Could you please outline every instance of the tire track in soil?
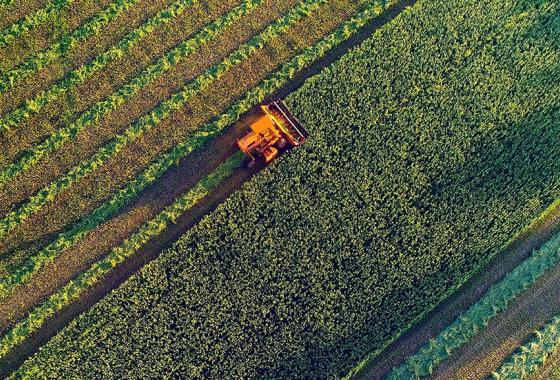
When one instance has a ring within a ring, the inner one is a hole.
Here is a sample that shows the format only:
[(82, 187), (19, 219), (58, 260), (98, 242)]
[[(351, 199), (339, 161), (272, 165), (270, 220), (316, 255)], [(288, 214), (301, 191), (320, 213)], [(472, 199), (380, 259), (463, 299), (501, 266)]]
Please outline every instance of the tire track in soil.
[[(19, 366), (28, 357), (32, 355), (54, 335), (80, 314), (88, 309), (147, 263), (158, 257), (161, 251), (167, 248), (205, 215), (213, 210), (231, 194), (238, 189), (255, 174), (265, 167), (261, 162), (251, 169), (238, 169), (213, 192), (179, 218), (175, 224), (168, 227), (159, 237), (142, 247), (135, 256), (126, 261), (95, 285), (78, 300), (63, 309), (47, 322), (35, 333), (15, 350), (0, 361), (0, 378), (4, 378)], [(181, 194), (214, 169), (237, 150), (235, 140), (246, 132), (248, 121), (254, 116), (254, 110), (243, 115), (237, 123), (227, 129), (219, 136), (214, 138), (203, 148), (182, 159), (177, 166), (170, 170), (151, 187), (138, 197), (136, 202), (122, 211), (127, 212), (131, 208), (140, 207), (154, 197), (159, 197), (160, 202), (171, 201)], [(364, 26), (356, 34), (340, 44), (312, 65), (298, 73), (291, 82), (282, 87), (267, 99), (282, 98), (302, 86), (306, 79), (318, 73), (324, 68), (342, 57), (348, 50), (364, 41), (377, 29), (394, 19), (406, 7), (414, 5), (417, 0), (403, 0)], [(198, 172), (198, 176), (185, 176), (184, 173)]]

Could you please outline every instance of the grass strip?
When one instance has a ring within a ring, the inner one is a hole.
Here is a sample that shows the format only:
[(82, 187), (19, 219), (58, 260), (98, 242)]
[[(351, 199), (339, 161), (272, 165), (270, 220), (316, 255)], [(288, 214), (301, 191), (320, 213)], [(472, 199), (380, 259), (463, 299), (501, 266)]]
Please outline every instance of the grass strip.
[[(3, 47), (13, 40), (19, 37), (30, 30), (42, 24), (55, 15), (72, 4), (74, 0), (51, 0), (46, 5), (46, 6), (28, 15), (11, 25), (0, 31), (0, 47)], [(1, 5), (9, 5), (11, 2), (7, 2)]]
[(62, 146), (66, 142), (75, 138), (78, 133), (90, 125), (99, 122), (103, 117), (123, 104), (137, 94), (146, 86), (163, 75), (188, 56), (205, 44), (218, 36), (227, 27), (259, 6), (263, 0), (246, 0), (229, 12), (204, 27), (191, 38), (185, 40), (172, 49), (115, 92), (106, 98), (98, 102), (82, 114), (71, 124), (58, 130), (49, 137), (29, 150), (16, 162), (11, 164), (0, 172), (0, 185), (33, 166), (43, 158)]
[(183, 213), (191, 208), (207, 195), (225, 179), (231, 175), (235, 169), (242, 165), (244, 159), (242, 153), (238, 153), (228, 159), (213, 172), (203, 179), (155, 217), (140, 227), (138, 231), (124, 241), (120, 246), (116, 247), (104, 258), (93, 264), (91, 268), (80, 274), (66, 285), (48, 298), (44, 303), (29, 314), (26, 319), (16, 324), (0, 341), (0, 358), (3, 357), (32, 333), (42, 326), (47, 319), (52, 316), (63, 307), (76, 300), (90, 287), (96, 283), (114, 268), (133, 255), (143, 246), (157, 236), (180, 217)]
[(418, 378), (429, 376), (437, 366), (457, 349), (467, 343), (480, 331), (485, 328), (494, 317), (505, 310), (512, 301), (540, 278), (550, 269), (560, 262), (560, 233), (536, 251), (498, 283), (492, 286), (485, 295), (439, 334), (433, 338), (417, 352), (408, 358), (405, 363), (391, 372), (389, 379), (399, 379)]
[(21, 275), (13, 278), (13, 282), (2, 285), (2, 295), (28, 279), (45, 264), (54, 260), (61, 252), (77, 243), (89, 232), (118, 212), (142, 191), (153, 183), (172, 167), (178, 163), (180, 159), (197, 149), (201, 148), (204, 144), (238, 119), (243, 114), (253, 108), (290, 81), (300, 72), (322, 57), (329, 51), (356, 33), (359, 29), (384, 11), (380, 1), (372, 1), (360, 12), (344, 23), (334, 31), (323, 39), (293, 58), (280, 69), (272, 74), (251, 90), (242, 98), (214, 120), (186, 139), (175, 147), (159, 157), (133, 181), (123, 188), (110, 200), (83, 219), (68, 231), (59, 235), (57, 239), (37, 255), (26, 262), (26, 269), (22, 269)]
[(66, 34), (57, 42), (28, 60), (0, 75), (0, 93), (10, 90), (13, 86), (51, 63), (64, 56), (77, 45), (91, 37), (97, 35), (122, 13), (127, 10), (140, 0), (116, 0), (76, 29), (70, 33)]
[(26, 100), (23, 105), (13, 111), (0, 120), (0, 131), (5, 130), (9, 130), (16, 127), (24, 120), (37, 113), (47, 104), (58, 99), (64, 94), (113, 62), (126, 55), (133, 47), (137, 45), (160, 26), (170, 22), (184, 13), (196, 0), (177, 0), (172, 5), (165, 9), (160, 11), (146, 22), (123, 37), (118, 43), (99, 55), (97, 57), (65, 75), (66, 76), (48, 89), (41, 92), (31, 99)]
[(507, 358), (495, 372), (493, 372), (491, 378), (495, 380), (520, 380), (528, 378), (531, 374), (535, 373), (545, 365), (546, 361), (560, 349), (560, 316), (557, 316), (540, 329), (536, 331), (533, 337), (527, 342), (521, 346), (511, 355)]
[(121, 134), (116, 136), (94, 154), (42, 189), (21, 206), (7, 214), (0, 222), (0, 238), (38, 211), (46, 204), (54, 200), (58, 194), (98, 168), (121, 151), (130, 143), (138, 139), (175, 111), (181, 108), (189, 99), (208, 87), (236, 65), (249, 58), (253, 52), (264, 47), (267, 41), (284, 32), (292, 25), (303, 18), (308, 16), (327, 0), (303, 0), (299, 5), (289, 11), (271, 24), (261, 33), (253, 37), (221, 62), (212, 66), (194, 80), (187, 83), (181, 90), (165, 100), (129, 127)]

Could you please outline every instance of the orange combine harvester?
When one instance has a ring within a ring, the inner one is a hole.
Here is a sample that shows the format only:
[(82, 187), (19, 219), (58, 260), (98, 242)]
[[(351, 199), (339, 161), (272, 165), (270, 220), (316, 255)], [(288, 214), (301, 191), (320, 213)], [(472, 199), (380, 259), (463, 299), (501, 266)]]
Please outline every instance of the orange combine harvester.
[(250, 131), (243, 137), (237, 140), (238, 145), (240, 150), (246, 154), (250, 159), (247, 164), (248, 168), (254, 166), (257, 157), (263, 157), (266, 164), (270, 163), (284, 148), (291, 147), (296, 147), (302, 144), (306, 139), (308, 135), (307, 131), (302, 127), (300, 123), (291, 113), (283, 101), (277, 100), (261, 106), (262, 115), (257, 120), (250, 124)]

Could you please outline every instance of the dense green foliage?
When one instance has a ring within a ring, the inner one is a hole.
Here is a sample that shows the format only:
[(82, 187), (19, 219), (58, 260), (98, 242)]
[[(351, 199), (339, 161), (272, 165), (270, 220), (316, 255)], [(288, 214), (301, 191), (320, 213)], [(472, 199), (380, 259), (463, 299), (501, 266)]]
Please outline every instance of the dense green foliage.
[(90, 157), (84, 160), (64, 174), (40, 190), (23, 204), (0, 219), (0, 238), (27, 219), (49, 202), (53, 201), (59, 193), (97, 169), (121, 151), (130, 143), (142, 137), (146, 132), (155, 127), (163, 120), (185, 105), (188, 100), (210, 86), (236, 65), (249, 58), (253, 52), (263, 47), (267, 41), (284, 32), (292, 25), (308, 15), (327, 0), (303, 0), (300, 4), (290, 10), (284, 15), (272, 23), (264, 30), (239, 47), (222, 61), (211, 66), (193, 80), (188, 82), (181, 90), (158, 104), (155, 108), (148, 112), (122, 132), (114, 137), (105, 145), (101, 147)]
[(442, 331), (438, 336), (432, 339), (416, 353), (408, 358), (402, 366), (393, 370), (389, 378), (393, 380), (421, 378), (430, 375), (437, 365), (450, 356), (452, 352), (473, 339), (478, 332), (485, 328), (494, 317), (506, 309), (513, 300), (542, 276), (551, 268), (560, 263), (560, 233), (534, 253), (498, 283), (492, 286), (488, 293), (478, 301), (470, 308)]
[[(372, 2), (362, 11), (344, 23), (335, 31), (291, 60), (249, 92), (214, 121), (156, 160), (136, 179), (120, 191), (108, 202), (86, 217), (68, 231), (60, 234), (55, 241), (33, 257), (8, 280), (2, 284), (1, 293), (3, 295), (24, 281), (47, 262), (52, 261), (61, 252), (79, 241), (85, 234), (93, 229), (104, 220), (117, 212), (141, 191), (151, 184), (173, 165), (189, 153), (203, 146), (204, 142), (213, 137), (236, 120), (244, 113), (263, 101), (265, 97), (269, 95), (285, 84), (303, 69), (321, 57), (328, 51), (352, 35), (369, 20), (384, 12), (377, 2)], [(76, 298), (66, 298), (67, 291), (62, 289), (48, 302), (32, 312), (28, 318), (20, 324), (19, 330), (15, 330), (3, 339), (4, 355), (39, 327), (55, 312)], [(93, 280), (80, 287), (80, 292), (95, 282)], [(236, 158), (231, 158), (233, 164)], [(95, 276), (96, 281), (101, 276)], [(129, 250), (129, 255), (134, 254)], [(151, 232), (150, 238), (154, 237)]]
[(518, 380), (527, 379), (531, 373), (537, 372), (546, 362), (549, 357), (557, 352), (560, 348), (560, 317), (556, 317), (536, 332), (534, 336), (526, 343), (520, 347), (517, 351), (505, 360), (500, 367), (492, 375), (492, 379), (499, 380)]
[(243, 162), (242, 154), (236, 154), (222, 164), (218, 168), (203, 179), (155, 217), (142, 226), (119, 246), (112, 249), (110, 253), (87, 270), (81, 273), (62, 288), (53, 293), (45, 302), (35, 309), (23, 320), (15, 324), (7, 334), (0, 339), (0, 358), (4, 357), (11, 350), (39, 328), (48, 318), (52, 316), (63, 307), (78, 299), (83, 293), (87, 289), (130, 256), (134, 255), (140, 248), (157, 236), (171, 224), (175, 222), (184, 212), (191, 208), (215, 188), (237, 168), (241, 166)]
[(286, 99), (289, 105), (312, 135), (308, 142), (263, 171), (156, 260), (76, 320), (22, 366), (14, 376), (121, 378), (140, 371), (147, 377), (168, 376), (230, 378), (311, 378), (341, 375), (366, 354), (380, 349), (466, 280), (472, 272), (498, 253), (504, 243), (560, 195), (559, 107), (558, 60), (560, 56), (558, 6), (552, 1), (512, 0), (423, 0), (374, 34), (371, 38)]
[(4, 46), (14, 39), (34, 28), (42, 24), (64, 9), (68, 8), (75, 0), (51, 0), (46, 3), (44, 7), (26, 16), (15, 23), (6, 27), (0, 31), (0, 47)]
[(162, 25), (170, 22), (176, 17), (180, 17), (196, 0), (177, 0), (167, 8), (162, 10), (135, 29), (130, 32), (117, 43), (93, 59), (66, 74), (62, 79), (47, 89), (41, 92), (31, 99), (26, 100), (24, 104), (0, 119), (0, 134), (3, 129), (9, 130), (18, 126), (24, 120), (37, 113), (47, 104), (60, 98), (61, 96), (85, 81), (96, 73), (121, 57), (127, 54), (133, 47), (138, 45), (143, 39)]
[(16, 162), (9, 165), (0, 172), (0, 183), (7, 181), (38, 163), (43, 158), (61, 147), (70, 140), (75, 138), (80, 131), (98, 122), (109, 113), (125, 103), (139, 93), (141, 89), (162, 76), (180, 62), (206, 43), (218, 36), (225, 28), (260, 5), (263, 0), (246, 0), (241, 4), (200, 30), (193, 36), (183, 41), (141, 72), (118, 90), (95, 104), (88, 110), (80, 115), (75, 121), (66, 126), (61, 128), (39, 144), (30, 149)]
[(140, 0), (116, 0), (96, 15), (73, 31), (63, 36), (58, 42), (12, 69), (0, 74), (0, 92), (4, 92), (10, 89), (17, 83), (40, 70), (42, 68), (64, 56), (79, 43), (97, 34), (122, 13)]

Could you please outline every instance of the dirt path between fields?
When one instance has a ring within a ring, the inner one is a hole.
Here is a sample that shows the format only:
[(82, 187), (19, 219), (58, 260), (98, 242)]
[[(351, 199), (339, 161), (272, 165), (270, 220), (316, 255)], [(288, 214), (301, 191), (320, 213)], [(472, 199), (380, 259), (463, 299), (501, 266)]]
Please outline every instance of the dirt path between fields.
[(510, 354), (531, 337), (534, 332), (555, 316), (560, 314), (560, 266), (556, 266), (553, 270), (538, 281), (512, 303), (506, 311), (492, 320), (489, 325), (470, 342), (456, 351), (439, 366), (431, 378), (440, 380), (455, 379), (486, 379)]
[[(141, 267), (157, 257), (161, 251), (168, 247), (204, 216), (210, 212), (256, 173), (263, 168), (262, 164), (250, 169), (239, 169), (216, 190), (183, 215), (177, 222), (162, 233), (157, 240), (143, 246), (136, 255), (123, 263), (118, 269), (112, 272), (77, 301), (65, 308), (43, 326), (12, 353), (0, 361), (0, 378), (4, 377), (19, 366), (24, 360), (35, 352), (73, 319), (89, 308), (112, 290), (117, 287)], [(250, 112), (240, 118), (239, 122), (214, 139), (204, 148), (180, 161), (179, 165), (170, 170), (153, 186), (144, 192), (133, 205), (129, 206), (123, 213), (155, 200), (167, 204), (191, 187), (196, 181), (212, 171), (230, 155), (236, 151), (235, 139), (246, 132), (248, 120), (254, 115)], [(284, 97), (301, 86), (305, 80), (344, 55), (349, 49), (365, 40), (371, 33), (397, 16), (405, 7), (413, 5), (417, 0), (404, 0), (363, 27), (356, 35), (342, 43), (313, 65), (300, 73), (288, 84), (276, 92), (271, 98)], [(197, 172), (197, 177), (191, 174)]]
[[(361, 379), (385, 379), (392, 368), (399, 365), (457, 318), (461, 312), (465, 311), (483, 296), (491, 286), (501, 280), (504, 276), (528, 257), (535, 250), (551, 238), (555, 232), (560, 231), (560, 204), (546, 219), (542, 220), (531, 230), (521, 235), (503, 252), (499, 254), (450, 297), (439, 305), (422, 320), (391, 344), (364, 368), (357, 377)], [(474, 343), (486, 336), (489, 341), (498, 334), (507, 335), (511, 342), (522, 340), (527, 335), (526, 331), (533, 331), (536, 324), (552, 312), (560, 313), (560, 302), (558, 295), (560, 291), (560, 266), (545, 276), (518, 299), (506, 313), (496, 319), (489, 327), (490, 335), (480, 335), (475, 338)], [(451, 358), (456, 358), (467, 354), (460, 349)], [(478, 350), (475, 345), (469, 343), (464, 350)], [(536, 314), (531, 318), (524, 315), (528, 310)], [(515, 321), (524, 322), (518, 327), (510, 323)], [(556, 296), (553, 302), (547, 298)], [(442, 362), (442, 372), (446, 366)], [(500, 344), (500, 338), (495, 344)], [(485, 366), (492, 366), (490, 362)], [(452, 376), (445, 379), (455, 378)]]

